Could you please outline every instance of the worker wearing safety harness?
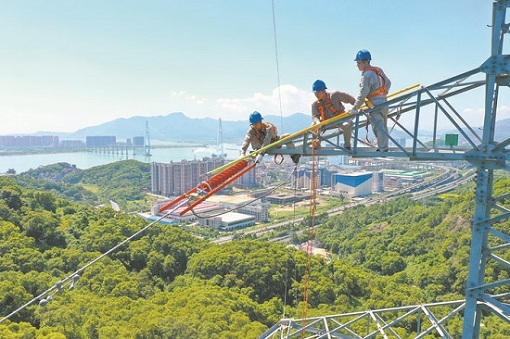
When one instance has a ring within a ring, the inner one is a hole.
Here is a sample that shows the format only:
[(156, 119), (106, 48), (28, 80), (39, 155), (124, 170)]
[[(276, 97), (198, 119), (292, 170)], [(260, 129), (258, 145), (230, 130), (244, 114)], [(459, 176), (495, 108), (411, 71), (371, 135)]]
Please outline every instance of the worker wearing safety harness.
[[(348, 94), (340, 91), (326, 92), (327, 88), (325, 82), (321, 80), (316, 80), (313, 84), (312, 88), (317, 100), (312, 105), (312, 117), (314, 125), (345, 112), (345, 109), (342, 103), (347, 103), (353, 105), (355, 102), (355, 98)], [(351, 135), (352, 129), (351, 120), (343, 123), (339, 126), (342, 129), (344, 138), (344, 146), (347, 150), (351, 150)]]
[[(359, 50), (355, 59), (358, 68), (362, 73), (360, 84), (360, 91), (355, 103), (351, 111), (352, 114), (357, 114), (360, 107), (365, 103), (370, 107), (379, 105), (387, 101), (387, 95), (391, 85), (391, 81), (384, 73), (381, 68), (371, 66), (371, 55), (369, 51), (365, 50)], [(370, 113), (370, 120), (373, 131), (377, 139), (377, 151), (384, 152), (388, 152), (388, 130), (387, 126), (388, 110), (388, 106)]]
[[(277, 128), (271, 122), (264, 122), (260, 112), (255, 111), (249, 116), (250, 127), (247, 132), (243, 143), (241, 147), (241, 152), (242, 156), (245, 156), (250, 143), (253, 150), (257, 150), (279, 140), (289, 135), (288, 133), (278, 136)], [(301, 154), (294, 154), (290, 156), (294, 163), (298, 165)], [(296, 149), (295, 144), (291, 141), (284, 143), (288, 149)], [(260, 162), (263, 155), (262, 153), (257, 155), (256, 162)]]

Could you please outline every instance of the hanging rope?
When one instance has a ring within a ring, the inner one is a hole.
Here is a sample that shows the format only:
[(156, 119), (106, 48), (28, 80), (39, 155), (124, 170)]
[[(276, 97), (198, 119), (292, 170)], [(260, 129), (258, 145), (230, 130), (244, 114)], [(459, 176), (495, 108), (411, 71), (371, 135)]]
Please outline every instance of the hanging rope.
[[(293, 185), (294, 193), (293, 214), (290, 231), (291, 243), (292, 244), (294, 239), (295, 233), (294, 227), (296, 219), (297, 211), (296, 205), (297, 197), (297, 184), (298, 176), (297, 165), (296, 165), (293, 172), (294, 174), (294, 181)], [(284, 302), (283, 313), (282, 318), (285, 318), (287, 302), (288, 282), (289, 264), (288, 260), (286, 266), (284, 293)], [(294, 278), (297, 282), (297, 269), (294, 269)], [(297, 301), (297, 291), (296, 289), (294, 300)], [(294, 264), (296, 261), (296, 252), (294, 252)]]
[(275, 9), (274, 0), (272, 0), (272, 10), (273, 28), (274, 42), (275, 54), (276, 70), (277, 74), (278, 96), (279, 108), (280, 112), (281, 126), (281, 131), (284, 132), (283, 116), (282, 107), (281, 91), (280, 74), (279, 67), (278, 48), (277, 41), (276, 24)]
[(315, 221), (316, 203), (316, 191), (317, 187), (316, 176), (316, 165), (319, 160), (316, 156), (315, 149), (319, 147), (320, 143), (320, 140), (317, 140), (317, 144), (312, 146), (312, 166), (310, 180), (310, 189), (312, 194), (310, 204), (310, 210), (308, 222), (308, 234), (306, 248), (306, 266), (304, 279), (302, 316), (303, 326), (305, 326), (305, 323), (308, 306), (308, 293), (310, 280), (311, 268), (312, 251), (313, 229)]

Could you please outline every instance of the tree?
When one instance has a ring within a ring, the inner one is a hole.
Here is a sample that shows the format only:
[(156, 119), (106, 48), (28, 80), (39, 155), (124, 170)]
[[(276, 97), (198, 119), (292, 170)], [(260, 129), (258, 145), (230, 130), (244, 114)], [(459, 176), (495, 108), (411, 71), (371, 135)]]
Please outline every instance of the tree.
[(20, 210), (22, 205), (21, 196), (21, 188), (14, 184), (12, 181), (3, 179), (4, 180), (0, 180), (0, 199), (4, 201), (9, 208), (16, 211)]
[(21, 226), (27, 236), (34, 238), (38, 244), (40, 244), (43, 249), (47, 249), (53, 246), (61, 247), (65, 247), (66, 245), (64, 233), (59, 229), (60, 221), (59, 217), (50, 211), (41, 211), (39, 212), (28, 212), (22, 219)]

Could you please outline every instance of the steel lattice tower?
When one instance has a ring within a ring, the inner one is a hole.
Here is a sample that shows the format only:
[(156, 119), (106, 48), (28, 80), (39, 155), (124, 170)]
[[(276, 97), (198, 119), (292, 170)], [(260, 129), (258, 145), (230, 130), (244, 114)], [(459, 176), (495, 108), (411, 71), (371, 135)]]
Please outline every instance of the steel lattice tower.
[(481, 149), (469, 153), (474, 156), (470, 161), (477, 169), (475, 204), (475, 211), (472, 223), (472, 238), (464, 315), (463, 338), (479, 338), (482, 310), (488, 310), (498, 315), (506, 321), (510, 323), (510, 305), (497, 300), (487, 292), (490, 288), (510, 284), (508, 279), (489, 283), (485, 280), (487, 261), (494, 260), (509, 269), (510, 263), (498, 256), (501, 246), (489, 247), (489, 236), (499, 238), (503, 243), (510, 244), (510, 237), (493, 227), (500, 221), (509, 218), (510, 211), (499, 204), (503, 199), (508, 198), (508, 194), (501, 197), (493, 197), (493, 191), (494, 169), (509, 169), (504, 160), (509, 156), (506, 148), (509, 144), (510, 138), (499, 144), (494, 140), (494, 136), (500, 86), (508, 86), (510, 71), (510, 55), (502, 55), (504, 35), (509, 32), (509, 25), (505, 23), (506, 11), (510, 5), (510, 1), (498, 1), (493, 4), (492, 40), (491, 45), (491, 56), (481, 67), (481, 71), (486, 74), (485, 113)]
[[(468, 161), (477, 171), (470, 255), (465, 300), (360, 312), (304, 319), (282, 319), (259, 338), (288, 338), (306, 334), (306, 338), (374, 338), (380, 335), (387, 338), (389, 333), (398, 337), (392, 327), (410, 316), (429, 321), (431, 326), (425, 326), (415, 338), (420, 338), (433, 332), (444, 338), (453, 338), (444, 325), (454, 316), (463, 316), (463, 339), (479, 338), (482, 319), (485, 314), (494, 314), (510, 325), (510, 278), (494, 281), (487, 277), (486, 269), (489, 263), (499, 265), (505, 270), (510, 270), (510, 262), (503, 256), (510, 251), (510, 235), (498, 228), (498, 224), (510, 218), (510, 191), (497, 196), (493, 195), (494, 170), (510, 170), (510, 132), (501, 140), (495, 140), (496, 122), (500, 90), (510, 86), (510, 55), (503, 55), (504, 35), (510, 33), (510, 24), (505, 22), (507, 10), (510, 6), (510, 0), (498, 0), (492, 3), (493, 12), (490, 56), (481, 66), (453, 77), (428, 86), (414, 85), (388, 97), (388, 103), (374, 108), (389, 107), (389, 122), (412, 138), (412, 147), (408, 148), (388, 134), (389, 138), (395, 146), (387, 156), (406, 158), (412, 161)], [(312, 138), (319, 138), (323, 146), (316, 153), (326, 156), (349, 154), (353, 158), (381, 157), (380, 153), (363, 146), (360, 132), (369, 122), (369, 114), (373, 109), (367, 108), (364, 113), (355, 117), (354, 146), (352, 151), (345, 149), (340, 143), (341, 130), (337, 129), (338, 124), (353, 118), (339, 117), (323, 127), (322, 132), (309, 128), (292, 135), (284, 141), (293, 140), (298, 146), (296, 150), (270, 149), (268, 153), (312, 155)], [(485, 99), (482, 134), (467, 123), (450, 102), (454, 98), (475, 89), (485, 89)], [(445, 147), (441, 145), (439, 133), (440, 117), (444, 118), (455, 127), (459, 136), (466, 141), (463, 147)], [(432, 141), (424, 141), (419, 133), (421, 124), (426, 120), (433, 120), (434, 128)], [(364, 321), (375, 326), (362, 334), (356, 332), (349, 327), (359, 321)], [(445, 316), (436, 317), (432, 311), (436, 307), (451, 307), (451, 312)], [(398, 118), (414, 114), (414, 122), (408, 126), (401, 123)], [(386, 312), (400, 312), (400, 316), (390, 321), (381, 315)], [(426, 107), (433, 107), (433, 113), (428, 115), (424, 113)], [(492, 292), (497, 288), (507, 291), (499, 295)]]

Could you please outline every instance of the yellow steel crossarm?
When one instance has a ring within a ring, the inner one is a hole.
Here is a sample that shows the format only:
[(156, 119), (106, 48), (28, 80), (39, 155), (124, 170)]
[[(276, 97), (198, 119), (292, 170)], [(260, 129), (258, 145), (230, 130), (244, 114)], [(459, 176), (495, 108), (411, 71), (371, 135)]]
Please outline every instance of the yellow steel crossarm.
[[(415, 84), (410, 86), (409, 86), (398, 91), (388, 94), (387, 99), (390, 100), (399, 95), (406, 92), (416, 88), (420, 86), (419, 84)], [(367, 103), (370, 109), (374, 107), (371, 103), (371, 102), (367, 100), (361, 107), (361, 109), (367, 109)]]
[(343, 113), (319, 123), (311, 126), (282, 138), (257, 150), (255, 150), (249, 154), (217, 168), (209, 173), (215, 174), (233, 165), (238, 162), (248, 158), (253, 157), (267, 150), (290, 141), (309, 132), (317, 130), (322, 126), (330, 124), (339, 120), (345, 119), (351, 117), (350, 112), (343, 112)]
[[(289, 135), (263, 147), (257, 150), (255, 150), (249, 154), (232, 161), (209, 172), (209, 174), (215, 174), (222, 171), (227, 168), (241, 161), (255, 156), (267, 150), (275, 147), (290, 141), (305, 134), (310, 132), (314, 132), (318, 131), (321, 127), (337, 122), (341, 120), (346, 120), (353, 116), (348, 112), (342, 112), (342, 113), (319, 123), (311, 126)], [(416, 88), (420, 85), (416, 84), (393, 93), (388, 95), (388, 99), (391, 99), (403, 93)], [(360, 107), (366, 109), (365, 105)]]

